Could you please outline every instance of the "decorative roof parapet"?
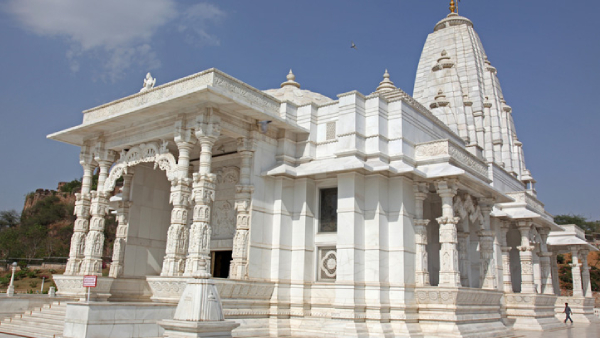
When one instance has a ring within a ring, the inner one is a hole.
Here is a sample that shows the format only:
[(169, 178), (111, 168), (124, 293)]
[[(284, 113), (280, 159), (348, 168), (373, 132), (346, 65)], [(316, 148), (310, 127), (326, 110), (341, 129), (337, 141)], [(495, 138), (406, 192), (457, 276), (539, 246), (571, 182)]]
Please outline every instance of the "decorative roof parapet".
[(230, 91), (241, 96), (251, 105), (257, 108), (274, 115), (279, 115), (279, 109), (280, 103), (272, 97), (216, 69), (212, 68), (174, 81), (173, 81), (151, 89), (116, 100), (84, 111), (83, 124), (90, 124), (112, 116), (124, 114), (135, 109), (173, 99), (177, 98), (206, 86), (219, 87)]
[(450, 162), (453, 162), (472, 174), (487, 182), (489, 181), (488, 174), (488, 167), (486, 163), (460, 146), (455, 144), (446, 138), (445, 140), (439, 140), (418, 144), (415, 148), (415, 158), (417, 162), (435, 162), (440, 159), (449, 158)]
[(542, 215), (547, 214), (544, 208), (544, 204), (536, 198), (532, 196), (525, 191), (521, 191), (517, 192), (510, 192), (505, 194), (512, 198), (518, 203), (523, 203), (532, 210)]
[[(419, 102), (412, 97), (401, 89), (397, 88), (396, 90), (383, 93), (380, 96), (387, 100), (388, 102), (403, 101), (422, 114), (427, 117), (433, 122), (441, 128), (446, 131), (459, 138), (461, 137), (458, 135), (428, 109)], [(337, 96), (340, 97), (340, 95)]]

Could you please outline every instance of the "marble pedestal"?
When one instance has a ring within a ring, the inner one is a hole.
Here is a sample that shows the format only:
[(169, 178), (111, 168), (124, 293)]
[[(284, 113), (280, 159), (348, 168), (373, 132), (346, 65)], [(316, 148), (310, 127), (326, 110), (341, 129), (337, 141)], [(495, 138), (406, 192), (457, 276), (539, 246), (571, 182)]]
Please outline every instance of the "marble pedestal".
[(452, 337), (475, 338), (507, 337), (511, 335), (511, 330), (504, 325), (499, 310), (503, 293), (498, 291), (467, 288), (427, 287), (416, 288), (415, 294), (419, 311), (419, 321), (424, 337)]
[(209, 278), (191, 278), (186, 281), (185, 288), (180, 298), (174, 315), (173, 320), (164, 320), (157, 323), (165, 330), (164, 337), (173, 338), (226, 337), (232, 337), (232, 330), (241, 325), (232, 321), (225, 321), (223, 313), (222, 304), (217, 289), (213, 280)]
[(63, 337), (68, 338), (88, 338), (99, 337), (132, 338), (161, 337), (164, 331), (156, 322), (165, 318), (172, 318), (176, 305), (170, 304), (147, 302), (95, 302), (85, 303), (75, 302), (67, 304)]
[[(56, 284), (58, 289), (57, 294), (59, 296), (77, 299), (84, 302), (87, 298), (88, 288), (83, 287), (83, 280), (84, 276), (56, 275), (53, 275), (53, 279)], [(90, 288), (90, 301), (106, 301), (111, 295), (110, 291), (114, 279), (110, 277), (97, 277), (97, 286), (94, 288)]]
[(560, 321), (564, 321), (566, 316), (563, 312), (565, 307), (565, 303), (568, 303), (573, 313), (572, 313), (571, 317), (574, 322), (583, 323), (599, 323), (600, 319), (594, 313), (594, 298), (588, 297), (571, 297), (561, 296), (557, 298), (555, 305), (555, 310), (556, 316)]
[(550, 330), (555, 328), (562, 327), (562, 323), (556, 319), (555, 314), (556, 295), (539, 294), (515, 293), (505, 295), (507, 317), (508, 321), (513, 323), (513, 329), (518, 330), (533, 330), (537, 331)]

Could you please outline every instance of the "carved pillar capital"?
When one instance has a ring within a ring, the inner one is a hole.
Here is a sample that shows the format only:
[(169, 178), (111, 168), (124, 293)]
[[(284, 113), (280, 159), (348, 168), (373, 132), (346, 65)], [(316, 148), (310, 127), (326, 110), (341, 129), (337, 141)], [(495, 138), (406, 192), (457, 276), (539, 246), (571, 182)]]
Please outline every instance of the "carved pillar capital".
[(437, 180), (435, 183), (438, 194), (443, 198), (452, 198), (456, 195), (457, 191), (456, 180), (454, 179), (446, 179), (442, 180)]
[(250, 156), (252, 155), (250, 154), (243, 154), (248, 152), (253, 153), (256, 149), (256, 145), (255, 140), (251, 138), (241, 137), (237, 139), (237, 151), (243, 155)]
[(221, 129), (220, 122), (220, 118), (215, 114), (216, 110), (213, 108), (207, 108), (206, 112), (198, 116), (196, 120), (195, 133), (196, 138), (202, 143), (212, 143), (211, 147), (220, 135)]

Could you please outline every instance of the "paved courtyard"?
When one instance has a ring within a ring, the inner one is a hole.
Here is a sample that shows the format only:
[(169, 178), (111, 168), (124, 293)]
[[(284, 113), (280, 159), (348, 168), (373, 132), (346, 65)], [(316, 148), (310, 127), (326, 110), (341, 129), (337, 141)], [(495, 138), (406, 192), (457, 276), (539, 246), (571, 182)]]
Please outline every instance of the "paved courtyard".
[[(515, 338), (600, 338), (600, 323), (590, 325), (588, 324), (574, 323), (565, 325), (566, 328), (543, 332), (521, 331), (515, 331)], [(9, 338), (20, 337), (0, 333), (0, 338)]]
[(541, 332), (523, 331), (515, 331), (515, 337), (534, 338), (600, 338), (600, 323), (592, 324), (575, 323), (573, 324), (565, 324), (565, 329), (558, 329), (550, 331)]

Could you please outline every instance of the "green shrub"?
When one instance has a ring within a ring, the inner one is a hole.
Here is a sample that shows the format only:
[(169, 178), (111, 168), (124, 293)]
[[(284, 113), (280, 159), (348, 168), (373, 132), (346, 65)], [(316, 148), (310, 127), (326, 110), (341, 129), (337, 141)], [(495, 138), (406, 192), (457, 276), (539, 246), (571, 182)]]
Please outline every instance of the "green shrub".
[(37, 287), (38, 283), (37, 281), (31, 281), (29, 284), (29, 286), (33, 288)]
[(52, 274), (56, 274), (57, 271), (55, 269), (51, 269), (48, 271)]
[(37, 276), (37, 275), (34, 271), (31, 271), (27, 272), (27, 277), (32, 278), (36, 278)]
[(25, 278), (27, 275), (27, 271), (18, 271), (16, 272), (15, 273), (15, 278), (16, 280)]
[(72, 193), (77, 190), (81, 187), (81, 181), (77, 179), (76, 179), (72, 181), (64, 184), (61, 188), (61, 192), (68, 193)]
[(27, 261), (22, 260), (17, 263), (18, 267), (22, 270), (28, 270), (27, 265)]
[(9, 284), (10, 280), (10, 278), (2, 277), (0, 277), (0, 285), (3, 286), (7, 286)]

